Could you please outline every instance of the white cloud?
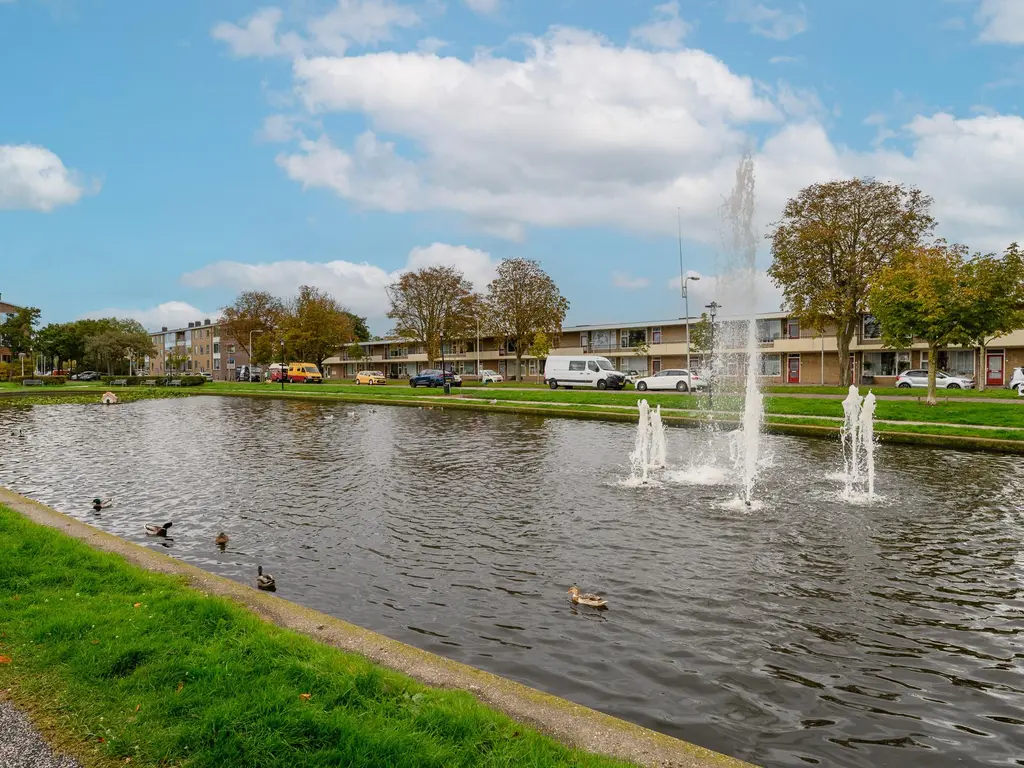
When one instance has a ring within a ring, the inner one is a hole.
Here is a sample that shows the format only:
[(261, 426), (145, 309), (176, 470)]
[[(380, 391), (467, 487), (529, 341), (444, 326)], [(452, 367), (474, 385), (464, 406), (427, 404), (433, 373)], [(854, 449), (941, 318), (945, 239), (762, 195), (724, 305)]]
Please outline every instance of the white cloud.
[(434, 54), (446, 47), (448, 47), (449, 43), (436, 37), (427, 37), (418, 41), (417, 46), (417, 50), (422, 53), (429, 54)]
[(800, 63), (804, 60), (802, 56), (774, 56), (768, 59), (770, 64), (776, 65), (781, 64), (793, 64)]
[(49, 212), (58, 206), (75, 204), (86, 192), (75, 173), (67, 168), (56, 154), (44, 147), (26, 144), (22, 145), (0, 145), (0, 209), (22, 209)]
[(450, 265), (461, 270), (478, 291), (484, 290), (488, 282), (494, 278), (497, 263), (488, 253), (462, 245), (436, 244), (412, 249), (403, 268), (390, 272), (374, 264), (337, 260), (323, 263), (294, 260), (257, 264), (226, 261), (218, 262), (182, 275), (183, 284), (196, 288), (226, 288), (234, 291), (251, 290), (266, 290), (281, 296), (293, 295), (301, 284), (310, 284), (326, 290), (350, 310), (378, 321), (386, 315), (388, 304), (385, 289), (404, 272), (437, 265)]
[(980, 0), (980, 4), (976, 13), (976, 21), (982, 28), (979, 38), (982, 42), (1011, 44), (1024, 44), (1024, 3), (1020, 0)]
[(407, 28), (415, 26), (421, 22), (419, 14), (410, 7), (390, 0), (336, 0), (336, 5), (327, 13), (307, 19), (303, 34), (294, 30), (280, 31), (285, 14), (279, 7), (266, 7), (258, 10), (239, 24), (220, 22), (213, 27), (211, 33), (214, 38), (226, 43), (232, 54), (238, 58), (325, 54), (344, 55), (352, 44), (364, 47), (392, 40), (394, 28)]
[(624, 273), (613, 273), (612, 280), (614, 286), (620, 288), (627, 290), (636, 290), (645, 288), (649, 286), (650, 282), (648, 278), (640, 277), (633, 277)]
[(218, 313), (210, 314), (185, 302), (177, 301), (169, 301), (147, 309), (137, 308), (133, 309), (117, 308), (108, 308), (86, 313), (82, 318), (105, 318), (109, 317), (128, 318), (137, 320), (148, 330), (158, 330), (163, 327), (174, 328), (186, 327), (188, 323), (218, 317)]
[(467, 7), (474, 12), (483, 15), (492, 15), (496, 13), (500, 6), (500, 0), (464, 0)]
[(281, 143), (301, 138), (303, 134), (298, 129), (296, 125), (306, 120), (303, 115), (291, 115), (275, 113), (267, 116), (257, 136), (259, 140), (275, 143)]
[(630, 40), (655, 48), (666, 49), (676, 49), (682, 44), (682, 40), (690, 30), (690, 26), (679, 15), (680, 8), (678, 0), (671, 1), (654, 7), (651, 14), (651, 20), (647, 23), (631, 30)]
[(731, 0), (727, 21), (747, 24), (754, 34), (777, 40), (786, 40), (808, 30), (806, 10), (801, 3), (796, 10), (789, 12), (767, 6), (754, 0)]

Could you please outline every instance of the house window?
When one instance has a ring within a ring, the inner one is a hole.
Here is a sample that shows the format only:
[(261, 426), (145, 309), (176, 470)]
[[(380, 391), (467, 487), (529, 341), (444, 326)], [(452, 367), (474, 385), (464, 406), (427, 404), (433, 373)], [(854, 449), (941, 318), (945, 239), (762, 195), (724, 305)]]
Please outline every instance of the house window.
[(580, 343), (581, 347), (585, 349), (588, 345), (588, 333), (582, 332), (580, 335)]
[(537, 360), (532, 358), (529, 362), (529, 375), (537, 375)]
[(781, 355), (776, 353), (771, 354), (766, 354), (761, 356), (761, 370), (760, 372), (762, 376), (771, 376), (776, 377), (781, 376)]
[(228, 345), (229, 346), (228, 350), (229, 354), (234, 354), (236, 350), (236, 345), (233, 343)]
[(505, 343), (505, 349), (508, 354), (515, 354), (516, 350), (516, 344), (515, 340), (508, 339)]
[(591, 333), (591, 344), (593, 349), (612, 349), (615, 345), (615, 331), (604, 330), (602, 331), (595, 331)]
[(653, 327), (652, 330), (652, 344), (662, 344), (662, 331), (661, 327)]
[(902, 352), (879, 351), (863, 353), (862, 368), (863, 375), (880, 376), (895, 376), (911, 368), (909, 352)]
[(661, 371), (662, 367), (662, 363), (661, 358), (652, 358), (652, 373), (657, 373)]
[(235, 361), (234, 357), (229, 357), (227, 362), (227, 366), (230, 370), (231, 369), (235, 367)]
[(877, 339), (881, 338), (881, 329), (880, 324), (873, 315), (865, 315), (863, 318), (863, 338), (868, 339)]
[(219, 354), (220, 352), (220, 344), (216, 341), (213, 345), (213, 353), (215, 354)]
[[(973, 375), (975, 371), (975, 356), (973, 350), (950, 350), (940, 354), (940, 368), (955, 375)], [(946, 359), (944, 363), (941, 361), (944, 354)]]
[(798, 320), (794, 319), (789, 319), (787, 325), (787, 334), (789, 339), (800, 339), (800, 324)]
[(634, 329), (632, 330), (622, 330), (620, 333), (620, 347), (626, 349), (637, 345), (646, 343), (646, 329)]
[(781, 319), (767, 319), (765, 320), (757, 320), (756, 325), (758, 341), (763, 343), (772, 342), (782, 336), (782, 323)]

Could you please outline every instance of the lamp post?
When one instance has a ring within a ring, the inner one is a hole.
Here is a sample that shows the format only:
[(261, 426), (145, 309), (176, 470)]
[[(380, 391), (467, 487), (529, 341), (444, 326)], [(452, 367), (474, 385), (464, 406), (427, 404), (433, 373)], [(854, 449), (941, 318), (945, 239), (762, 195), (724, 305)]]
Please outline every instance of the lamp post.
[(21, 363), (21, 375), (24, 380), (25, 374), (25, 369), (24, 364), (26, 353), (22, 352), (18, 352)]
[(285, 388), (285, 382), (287, 371), (285, 360), (285, 341), (282, 335), (279, 340), (280, 346), (281, 361), (280, 380), (282, 393)]
[(249, 334), (249, 342), (250, 342), (248, 350), (249, 364), (249, 382), (251, 383), (252, 379), (253, 357), (253, 333), (264, 333), (264, 329), (252, 329)]
[(715, 301), (705, 305), (708, 311), (710, 322), (710, 332), (709, 351), (712, 356), (711, 363), (709, 367), (708, 390), (709, 410), (711, 410), (712, 404), (712, 387), (714, 375), (714, 362), (713, 358), (714, 350), (714, 341), (715, 319), (717, 311), (721, 306)]
[(686, 341), (687, 345), (686, 362), (688, 385), (688, 389), (692, 390), (691, 369), (691, 345), (688, 304), (688, 290), (687, 281), (700, 281), (700, 276), (683, 276), (681, 271), (681, 279), (682, 293), (685, 304), (685, 309)]

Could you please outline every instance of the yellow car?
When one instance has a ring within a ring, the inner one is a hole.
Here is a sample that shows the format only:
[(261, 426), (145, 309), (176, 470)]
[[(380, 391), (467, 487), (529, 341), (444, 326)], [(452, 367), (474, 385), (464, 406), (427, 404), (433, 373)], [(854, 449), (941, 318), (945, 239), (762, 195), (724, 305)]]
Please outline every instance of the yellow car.
[(322, 383), (323, 379), (321, 374), (317, 367), (310, 363), (289, 363), (286, 375), (286, 379), (288, 383)]
[(386, 385), (386, 379), (383, 373), (379, 371), (360, 371), (355, 378), (355, 385), (364, 384), (373, 385), (377, 384), (382, 385)]

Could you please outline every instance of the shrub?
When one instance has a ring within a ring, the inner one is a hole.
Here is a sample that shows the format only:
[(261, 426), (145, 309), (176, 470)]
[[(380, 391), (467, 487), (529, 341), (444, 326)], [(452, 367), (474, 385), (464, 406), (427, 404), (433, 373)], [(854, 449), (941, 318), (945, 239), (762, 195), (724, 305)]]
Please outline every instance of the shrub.
[(180, 378), (181, 386), (198, 386), (204, 384), (206, 380), (203, 376), (183, 376)]
[(30, 375), (22, 376), (18, 375), (16, 376), (10, 376), (10, 381), (21, 384), (24, 381), (34, 379), (41, 381), (44, 386), (52, 386), (65, 384), (67, 379), (63, 376), (34, 376)]
[(9, 381), (12, 371), (12, 367), (10, 363), (0, 362), (0, 381)]

